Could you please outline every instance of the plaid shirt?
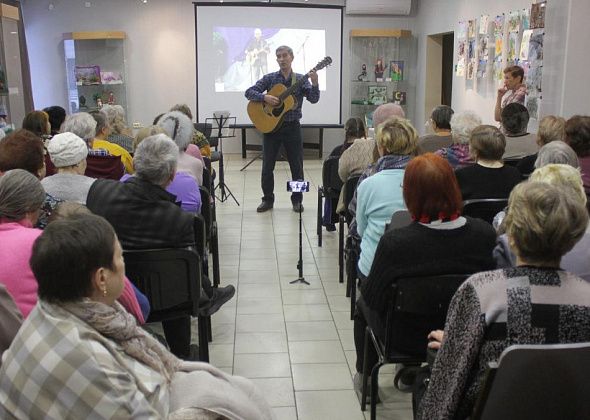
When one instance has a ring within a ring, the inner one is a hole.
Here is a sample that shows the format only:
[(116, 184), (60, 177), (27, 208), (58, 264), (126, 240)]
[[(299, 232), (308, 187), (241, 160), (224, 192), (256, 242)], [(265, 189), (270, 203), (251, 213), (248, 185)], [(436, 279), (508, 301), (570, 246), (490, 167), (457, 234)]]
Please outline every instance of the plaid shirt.
[[(252, 101), (263, 102), (265, 93), (278, 84), (282, 84), (287, 87), (291, 86), (292, 82), (292, 75), (285, 79), (279, 70), (278, 72), (270, 73), (264, 76), (253, 86), (246, 90), (245, 95), (247, 99)], [(309, 80), (305, 80), (293, 93), (297, 101), (297, 106), (285, 114), (283, 121), (288, 122), (299, 121), (302, 116), (302, 108), (303, 96), (311, 103), (318, 103), (320, 96), (319, 86), (312, 86)], [(297, 82), (305, 76), (299, 74), (295, 74)]]
[(124, 353), (116, 343), (106, 338), (83, 321), (58, 306), (39, 301), (22, 326), (10, 347), (4, 354), (4, 362), (0, 370), (0, 419), (97, 419), (164, 418), (169, 410), (169, 388), (164, 377), (157, 372)]
[(88, 156), (110, 156), (110, 154), (107, 150), (103, 149), (89, 149), (88, 152)]
[(123, 134), (110, 134), (107, 139), (109, 142), (117, 144), (122, 147), (127, 151), (130, 153), (133, 153), (133, 137), (128, 136)]
[(527, 93), (527, 89), (525, 84), (521, 84), (517, 89), (506, 92), (501, 102), (502, 108), (511, 103), (519, 103), (524, 105), (525, 101), (525, 97)]

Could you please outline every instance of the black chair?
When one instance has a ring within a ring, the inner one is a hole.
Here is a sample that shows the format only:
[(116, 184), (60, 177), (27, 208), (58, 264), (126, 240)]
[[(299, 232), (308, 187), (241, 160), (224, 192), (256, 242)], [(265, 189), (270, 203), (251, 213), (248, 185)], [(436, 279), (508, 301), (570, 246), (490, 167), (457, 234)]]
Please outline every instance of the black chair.
[(343, 184), (338, 174), (339, 157), (335, 156), (326, 159), (323, 164), (322, 169), (322, 185), (318, 187), (318, 194), (317, 225), (318, 247), (322, 247), (322, 212), (323, 208), (322, 203), (322, 199), (329, 200), (338, 200)]
[(507, 159), (503, 159), (504, 164), (515, 167), (521, 162), (522, 158), (505, 158)]
[(486, 198), (484, 199), (475, 199), (465, 200), (463, 203), (463, 215), (482, 219), (490, 224), (492, 224), (495, 215), (501, 211), (508, 205), (508, 198)]
[[(365, 411), (366, 407), (367, 387), (368, 377), (367, 372), (371, 371), (371, 419), (376, 420), (376, 403), (378, 388), (378, 376), (380, 367), (387, 363), (419, 364), (426, 361), (427, 337), (430, 331), (444, 328), (447, 313), (450, 302), (455, 292), (468, 276), (464, 274), (449, 274), (444, 275), (404, 278), (400, 278), (392, 285), (390, 301), (387, 313), (384, 342), (375, 333), (371, 327), (367, 326), (365, 334), (363, 369), (363, 385), (361, 401), (361, 410)], [(393, 341), (394, 336), (400, 334), (395, 330), (396, 320), (401, 314), (406, 320), (408, 316), (418, 319), (423, 326), (422, 331), (415, 331), (415, 337), (420, 337), (421, 343), (417, 343), (416, 348), (424, 348), (423, 354), (409, 355), (398, 352)], [(373, 366), (368, 366), (368, 345), (374, 346), (378, 356), (378, 362)]]
[(203, 169), (203, 179), (202, 186), (208, 190), (210, 192), (212, 189), (212, 179), (210, 171), (205, 166)]
[(210, 123), (195, 123), (193, 124), (195, 129), (200, 132), (208, 139), (211, 137), (212, 128), (212, 124)]
[(385, 231), (398, 228), (404, 227), (409, 225), (412, 221), (411, 215), (408, 210), (399, 210), (394, 212), (392, 216), (389, 224), (387, 224)]
[(181, 318), (187, 316), (194, 316), (198, 318), (199, 359), (205, 362), (209, 361), (208, 345), (210, 332), (210, 317), (206, 317), (200, 314), (198, 309), (201, 287), (201, 263), (199, 255), (195, 250), (183, 249), (153, 249), (149, 250), (124, 251), (124, 257), (127, 276), (148, 299), (152, 308), (147, 322), (156, 322)]
[(351, 298), (351, 306), (354, 306), (356, 293), (351, 289), (356, 288), (356, 276), (357, 278), (356, 267), (358, 262), (358, 258), (360, 254), (360, 241), (356, 241), (349, 237), (346, 242), (346, 248), (344, 242), (344, 222), (349, 226), (352, 221), (352, 214), (349, 213), (348, 207), (355, 193), (360, 176), (354, 175), (349, 177), (343, 187), (343, 199), (345, 210), (339, 216), (339, 281), (343, 283), (343, 275), (344, 267), (346, 267), (347, 277), (346, 296)]
[(497, 363), (490, 363), (480, 394), (474, 408), (472, 419), (477, 420), (501, 419), (505, 420), (528, 419), (544, 420), (555, 419), (590, 419), (590, 402), (588, 398), (590, 394), (590, 343), (577, 343), (575, 344), (529, 345), (513, 345), (504, 350)]
[(201, 202), (201, 214), (203, 217), (205, 224), (205, 235), (206, 241), (205, 252), (209, 251), (212, 256), (213, 282), (213, 286), (216, 287), (220, 284), (220, 264), (219, 255), (218, 236), (217, 223), (215, 219), (214, 209), (214, 205), (211, 201), (211, 196), (209, 190), (202, 186), (200, 186)]

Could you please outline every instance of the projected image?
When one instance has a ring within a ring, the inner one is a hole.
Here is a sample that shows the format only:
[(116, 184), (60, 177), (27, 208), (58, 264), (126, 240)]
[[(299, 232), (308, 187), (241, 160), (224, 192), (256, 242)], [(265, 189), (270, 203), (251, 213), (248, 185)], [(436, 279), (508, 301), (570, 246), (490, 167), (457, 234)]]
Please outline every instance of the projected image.
[[(294, 60), (292, 66), (295, 72), (303, 74), (307, 72), (326, 56), (325, 30), (236, 27), (213, 27), (213, 45), (216, 56), (210, 61), (215, 63), (215, 92), (242, 92), (251, 86), (265, 74), (279, 70), (275, 55), (276, 48), (282, 45), (286, 45), (292, 48), (294, 53)], [(318, 73), (320, 90), (325, 90), (326, 82), (325, 70)]]

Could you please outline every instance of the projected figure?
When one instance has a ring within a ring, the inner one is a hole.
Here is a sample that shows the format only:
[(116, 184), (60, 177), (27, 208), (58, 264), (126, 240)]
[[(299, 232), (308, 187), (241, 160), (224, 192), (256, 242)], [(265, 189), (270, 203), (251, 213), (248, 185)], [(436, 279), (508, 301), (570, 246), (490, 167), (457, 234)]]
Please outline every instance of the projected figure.
[[(274, 198), (274, 168), (279, 150), (282, 144), (286, 152), (291, 172), (291, 180), (303, 180), (303, 150), (300, 124), (302, 104), (304, 96), (311, 103), (319, 102), (320, 92), (317, 73), (313, 70), (308, 73), (309, 81), (303, 74), (297, 74), (292, 71), (292, 64), (294, 57), (292, 48), (285, 46), (281, 46), (276, 49), (276, 57), (280, 70), (263, 76), (255, 85), (246, 90), (245, 95), (250, 101), (263, 102), (269, 105), (271, 110), (275, 107), (280, 107), (281, 103), (278, 97), (268, 93), (276, 85), (282, 84), (283, 88), (297, 84), (292, 94), (296, 101), (296, 107), (285, 113), (282, 123), (275, 131), (263, 134), (263, 161), (261, 177), (261, 185), (263, 193), (262, 202), (257, 208), (257, 212), (264, 212), (273, 208)], [(291, 196), (293, 211), (303, 212), (302, 193), (293, 192)]]
[(267, 73), (267, 56), (270, 52), (270, 48), (267, 41), (262, 38), (262, 29), (256, 28), (254, 32), (254, 39), (251, 40), (246, 50), (246, 58), (250, 65), (251, 73), (251, 84), (262, 76)]

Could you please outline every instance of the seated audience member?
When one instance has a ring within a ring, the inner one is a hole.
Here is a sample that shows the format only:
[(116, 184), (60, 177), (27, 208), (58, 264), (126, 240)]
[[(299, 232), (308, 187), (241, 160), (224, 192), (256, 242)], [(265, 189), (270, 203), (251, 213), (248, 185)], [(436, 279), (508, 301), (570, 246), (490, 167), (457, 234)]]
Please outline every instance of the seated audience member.
[[(579, 170), (565, 164), (549, 164), (536, 170), (530, 177), (530, 181), (543, 182), (557, 187), (560, 189), (572, 188), (581, 202), (586, 206), (587, 200)], [(590, 225), (581, 239), (575, 244), (573, 248), (562, 257), (560, 267), (590, 282)], [(512, 251), (506, 233), (498, 237), (496, 248), (494, 250), (494, 257), (498, 268), (515, 267), (517, 264), (516, 256)]]
[(47, 193), (61, 200), (77, 202), (85, 205), (89, 189), (96, 179), (88, 177), (84, 175), (86, 168), (86, 158), (88, 154), (88, 149), (86, 143), (81, 138), (74, 134), (69, 132), (66, 132), (55, 135), (49, 142), (47, 148), (51, 160), (57, 171), (57, 173), (42, 180), (43, 187)]
[(514, 186), (523, 180), (521, 174), (515, 167), (504, 165), (502, 158), (506, 143), (505, 137), (498, 128), (488, 125), (482, 125), (473, 130), (470, 137), (469, 145), (472, 158), (476, 163), (456, 170), (456, 174), (463, 200), (486, 198), (507, 198)]
[(106, 149), (95, 147), (94, 143), (94, 139), (96, 132), (96, 121), (89, 113), (83, 112), (79, 112), (68, 116), (67, 116), (61, 128), (61, 132), (70, 132), (75, 134), (86, 142), (89, 149), (89, 155), (106, 156), (110, 155)]
[(13, 298), (2, 283), (0, 283), (0, 366), (2, 355), (8, 348), (12, 342), (23, 322), (23, 318), (21, 313), (15, 303)]
[(34, 244), (31, 266), (39, 285), (39, 301), (22, 326), (4, 357), (4, 362), (0, 371), (0, 418), (28, 419), (46, 415), (56, 418), (70, 418), (74, 412), (76, 418), (110, 418), (115, 419), (164, 418), (168, 419), (225, 418), (273, 419), (272, 412), (261, 393), (252, 382), (244, 378), (229, 375), (206, 363), (188, 363), (178, 359), (135, 323), (134, 319), (116, 301), (122, 290), (125, 267), (121, 246), (113, 229), (103, 218), (93, 215), (84, 215), (72, 219), (52, 222)]
[[(409, 226), (386, 231), (379, 242), (367, 281), (361, 283), (361, 295), (358, 301), (354, 319), (354, 336), (357, 355), (356, 369), (361, 375), (363, 366), (365, 328), (368, 323), (383, 341), (386, 321), (388, 291), (398, 278), (448, 274), (469, 274), (494, 267), (492, 252), (495, 241), (495, 233), (492, 227), (482, 220), (461, 216), (462, 201), (458, 184), (450, 164), (439, 156), (429, 153), (414, 158), (406, 168), (403, 180), (403, 196), (413, 220)], [(394, 344), (397, 351), (412, 355), (422, 355), (426, 349), (426, 337), (417, 336), (417, 332), (424, 329), (415, 319), (395, 319), (404, 332), (397, 337)], [(376, 355), (370, 347), (369, 366), (376, 364)], [(354, 384), (362, 383), (358, 374)]]
[(397, 117), (392, 117), (378, 126), (376, 137), (376, 142), (380, 157), (376, 164), (376, 173), (360, 183), (357, 188), (357, 200), (356, 215), (357, 231), (361, 238), (361, 251), (358, 264), (359, 278), (364, 279), (369, 274), (376, 248), (388, 222), (395, 211), (405, 209), (404, 200), (402, 194), (402, 184), (405, 168), (412, 157), (416, 153), (418, 136), (415, 129), (408, 120)]
[[(177, 171), (171, 183), (166, 188), (167, 191), (176, 197), (176, 202), (179, 202), (181, 207), (185, 211), (195, 213), (199, 213), (201, 208), (201, 197), (198, 183), (192, 176), (187, 173)], [(134, 141), (135, 149), (145, 138), (159, 134), (165, 134), (165, 130), (158, 126), (150, 126), (139, 130)], [(126, 174), (121, 178), (121, 182), (124, 182), (132, 176)]]
[(61, 127), (64, 122), (66, 118), (66, 113), (65, 109), (60, 106), (51, 106), (43, 109), (48, 115), (51, 128), (51, 134), (52, 136), (61, 132)]
[[(189, 106), (185, 104), (175, 104), (170, 110), (170, 112), (176, 111), (180, 112), (186, 116), (191, 121), (192, 129), (191, 144), (196, 145), (200, 150), (203, 157), (211, 158), (212, 151), (208, 140), (204, 134), (194, 128), (194, 125), (192, 125), (193, 116)], [(154, 121), (154, 125), (158, 124)]]
[(552, 163), (569, 165), (577, 169), (580, 168), (579, 160), (574, 150), (566, 143), (562, 141), (553, 141), (541, 147), (534, 164), (534, 168), (537, 169)]
[(42, 231), (33, 227), (36, 223), (39, 210), (45, 199), (45, 192), (39, 180), (29, 172), (21, 169), (13, 169), (5, 173), (0, 179), (0, 283), (4, 284), (14, 300), (22, 315), (26, 318), (37, 301), (37, 283), (29, 265), (33, 244)]
[[(45, 151), (43, 143), (41, 139), (30, 131), (21, 129), (13, 132), (0, 142), (0, 173), (15, 169), (24, 169), (40, 180), (44, 178), (46, 174), (45, 157)], [(42, 229), (47, 225), (49, 216), (61, 200), (58, 199), (48, 194), (45, 194), (45, 199), (41, 207), (40, 213), (35, 227)]]
[[(371, 137), (357, 138), (350, 147), (342, 152), (339, 162), (339, 176), (344, 183), (350, 176), (361, 174), (371, 164), (375, 163), (379, 157), (376, 148), (375, 139)], [(405, 118), (405, 113), (400, 105), (388, 103), (379, 106), (374, 112), (373, 117), (373, 126), (377, 129), (380, 124), (391, 117), (396, 116)]]
[(498, 89), (494, 114), (495, 120), (499, 122), (502, 122), (501, 114), (504, 108), (511, 103), (516, 103), (524, 105), (525, 98), (527, 93), (526, 85), (524, 83), (524, 70), (522, 67), (513, 65), (504, 69), (504, 85)]
[(529, 120), (529, 114), (527, 108), (523, 105), (519, 103), (509, 103), (502, 111), (502, 125), (504, 133), (506, 137), (506, 147), (503, 159), (518, 159), (536, 153), (538, 149), (536, 135), (528, 133), (527, 129)]
[[(124, 278), (125, 286), (120, 296), (117, 300), (126, 310), (136, 318), (138, 324), (144, 324), (150, 312), (150, 305), (146, 297), (126, 277)], [(76, 218), (81, 215), (90, 215), (93, 213), (85, 206), (75, 202), (61, 202), (56, 208), (48, 221), (51, 223), (57, 220)]]
[(452, 137), (450, 121), (454, 112), (452, 108), (446, 105), (439, 105), (433, 109), (429, 122), (429, 126), (433, 132), (432, 134), (428, 134), (420, 138), (418, 144), (420, 154), (421, 153), (435, 152), (436, 151), (451, 146), (453, 142)]
[(93, 148), (98, 148), (107, 150), (110, 155), (115, 156), (120, 156), (122, 162), (125, 168), (125, 172), (132, 175), (134, 172), (132, 157), (128, 151), (120, 145), (107, 140), (111, 130), (106, 117), (104, 113), (100, 112), (93, 112), (91, 115), (96, 123), (94, 138), (93, 143)]
[(193, 127), (192, 123), (188, 117), (179, 111), (172, 111), (162, 116), (159, 121), (158, 124), (178, 146), (180, 151), (178, 159), (177, 172), (183, 172), (188, 174), (194, 178), (201, 186), (203, 181), (203, 169), (204, 165), (202, 161), (186, 153), (186, 149), (190, 143), (193, 131)]
[[(113, 226), (125, 250), (193, 247), (195, 243), (194, 217), (176, 205), (174, 196), (164, 190), (174, 178), (179, 151), (178, 146), (164, 133), (144, 139), (135, 151), (134, 160), (136, 175), (123, 182), (100, 179), (93, 184), (88, 195), (87, 206), (94, 213), (105, 217)], [(191, 331), (190, 316), (163, 322), (164, 331), (172, 352), (183, 359), (191, 357), (190, 343)], [(231, 285), (221, 288), (213, 288), (207, 276), (203, 276), (201, 297), (203, 302), (199, 309), (206, 315), (211, 315), (234, 295), (236, 289)]]
[(32, 111), (25, 116), (22, 123), (22, 128), (27, 130), (33, 133), (39, 137), (44, 140), (48, 139), (51, 135), (51, 126), (49, 122), (49, 118), (48, 114), (44, 111)]
[[(344, 142), (333, 149), (328, 158), (340, 158), (343, 152), (351, 146), (356, 139), (366, 138), (366, 130), (364, 122), (361, 118), (355, 117), (350, 117), (344, 125), (345, 137)], [(324, 201), (323, 226), (325, 226), (328, 231), (335, 231), (336, 229), (335, 224), (338, 219), (337, 209), (339, 200), (340, 198), (329, 199)]]
[(429, 384), (418, 410), (418, 419), (463, 419), (470, 416), (489, 362), (495, 362), (506, 348), (514, 344), (548, 344), (590, 342), (590, 283), (573, 274), (559, 268), (562, 256), (572, 249), (585, 233), (588, 223), (588, 214), (578, 193), (572, 188), (561, 188), (541, 182), (527, 182), (517, 185), (511, 193), (506, 221), (506, 232), (517, 259), (516, 267), (474, 274), (458, 289), (451, 302), (444, 331), (433, 331), (429, 337), (435, 340), (428, 345), (434, 348), (440, 346), (433, 368)]
[(436, 154), (446, 159), (454, 169), (462, 167), (473, 163), (469, 150), (469, 139), (472, 131), (477, 127), (481, 125), (481, 118), (472, 111), (464, 111), (462, 112), (454, 113), (451, 118), (451, 122), (453, 143), (451, 146), (437, 150)]
[(120, 105), (107, 105), (109, 104), (103, 106), (100, 110), (105, 116), (107, 120), (109, 129), (109, 133), (106, 140), (110, 142), (118, 145), (125, 149), (129, 153), (133, 152), (133, 138), (131, 129), (126, 125), (124, 108)]
[[(537, 135), (537, 144), (540, 148), (553, 141), (563, 141), (565, 136), (565, 118), (554, 116), (547, 116), (540, 119)], [(535, 167), (534, 165), (537, 158), (538, 153), (527, 156), (521, 159), (516, 168), (525, 176), (530, 174), (534, 171)]]
[(565, 129), (565, 141), (575, 152), (579, 159), (580, 167), (585, 190), (587, 195), (590, 194), (590, 116), (583, 116), (577, 115), (572, 117), (566, 122)]

